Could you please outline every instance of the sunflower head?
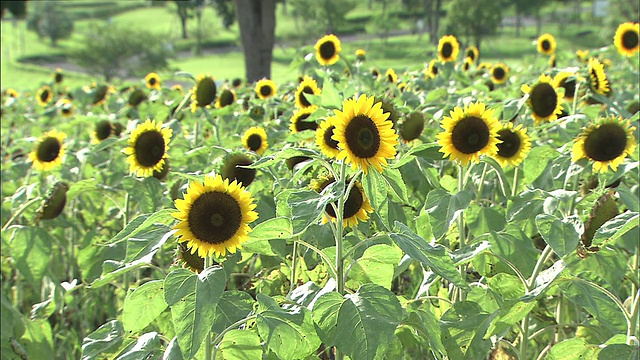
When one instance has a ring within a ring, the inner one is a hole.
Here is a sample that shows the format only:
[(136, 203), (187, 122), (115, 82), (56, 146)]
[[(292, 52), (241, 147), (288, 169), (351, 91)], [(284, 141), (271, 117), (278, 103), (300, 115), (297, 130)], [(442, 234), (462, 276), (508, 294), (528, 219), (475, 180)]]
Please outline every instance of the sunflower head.
[(74, 107), (71, 101), (72, 100), (66, 99), (68, 98), (64, 98), (59, 100), (56, 104), (62, 116), (67, 117), (68, 117), (72, 116), (74, 111)]
[(425, 120), (424, 116), (421, 112), (415, 111), (407, 115), (400, 127), (400, 135), (401, 139), (405, 142), (409, 142), (419, 138), (422, 133), (424, 129), (425, 124)]
[(491, 80), (492, 80), (494, 84), (502, 84), (506, 82), (510, 71), (509, 67), (502, 63), (497, 63), (492, 66), (490, 70)]
[(439, 69), (440, 61), (435, 59), (432, 59), (429, 63), (426, 70), (425, 71), (425, 79), (428, 78), (435, 78), (438, 73)]
[(387, 82), (394, 84), (398, 81), (398, 77), (394, 69), (392, 68), (390, 68), (386, 71), (385, 76)]
[(44, 134), (34, 150), (34, 151), (29, 154), (29, 159), (33, 162), (33, 167), (37, 170), (48, 171), (62, 164), (66, 153), (66, 146), (64, 145), (64, 141), (67, 135), (54, 129)]
[(200, 256), (197, 252), (192, 252), (190, 248), (183, 242), (179, 242), (176, 253), (176, 260), (183, 268), (188, 269), (198, 274), (204, 270), (205, 262), (204, 258)]
[(389, 100), (383, 96), (375, 96), (374, 99), (374, 103), (380, 103), (383, 113), (388, 113), (389, 115), (387, 121), (391, 122), (394, 130), (397, 126), (400, 115), (393, 102)]
[(366, 51), (363, 49), (360, 48), (356, 50), (355, 55), (357, 60), (362, 62), (366, 60)]
[(370, 70), (370, 73), (372, 77), (376, 80), (380, 78), (381, 75), (378, 69), (374, 67), (373, 66)]
[(615, 171), (624, 160), (627, 155), (631, 155), (635, 149), (636, 145), (635, 137), (633, 133), (636, 128), (632, 126), (629, 120), (624, 120), (620, 117), (610, 116), (612, 117), (603, 118), (583, 129), (582, 133), (578, 135), (572, 148), (572, 161), (575, 162), (583, 158), (593, 161), (593, 171), (603, 173), (607, 171), (609, 167)]
[(329, 66), (334, 64), (338, 61), (340, 57), (339, 55), (342, 49), (340, 40), (334, 34), (330, 34), (324, 36), (317, 41), (314, 47), (316, 54), (316, 58), (319, 63), (324, 66)]
[(464, 167), (470, 162), (478, 162), (481, 155), (493, 156), (497, 151), (497, 145), (499, 141), (497, 137), (497, 133), (500, 127), (493, 110), (486, 108), (485, 104), (479, 102), (470, 104), (464, 108), (456, 107), (450, 112), (450, 116), (443, 117), (441, 125), (444, 130), (437, 135), (438, 143), (441, 147), (439, 151), (450, 157), (452, 161), (459, 160)]
[(574, 73), (566, 71), (561, 71), (554, 76), (553, 82), (560, 87), (564, 89), (564, 98), (568, 101), (572, 101), (576, 94), (576, 84), (584, 79), (579, 77), (577, 73)]
[(315, 108), (306, 108), (302, 109), (295, 110), (291, 118), (290, 130), (294, 133), (305, 131), (315, 131), (318, 127), (317, 121), (305, 121), (315, 111)]
[(243, 82), (241, 78), (234, 78), (232, 81), (232, 87), (236, 89), (240, 88), (242, 86)]
[(465, 49), (465, 58), (468, 58), (474, 63), (478, 60), (479, 56), (479, 51), (477, 47), (475, 46), (470, 46)]
[(557, 66), (556, 55), (555, 53), (549, 56), (549, 66), (553, 68), (555, 68)]
[(104, 85), (96, 85), (92, 90), (93, 96), (92, 101), (92, 105), (100, 105), (104, 103), (107, 99), (108, 98), (110, 93), (115, 90), (110, 86), (106, 85), (102, 84)]
[(321, 122), (316, 132), (316, 143), (320, 149), (323, 154), (330, 158), (336, 158), (340, 152), (340, 148), (338, 146), (338, 141), (334, 140), (333, 137), (337, 119), (333, 116), (327, 118)]
[(242, 153), (232, 153), (227, 155), (223, 161), (223, 165), (220, 173), (223, 179), (227, 179), (232, 182), (235, 181), (242, 186), (247, 187), (254, 181), (257, 171), (256, 169), (242, 167), (245, 166), (253, 165), (253, 160), (248, 156)]
[(157, 90), (161, 90), (161, 81), (159, 75), (154, 72), (150, 72), (152, 73), (147, 74), (145, 78), (145, 83), (148, 88)]
[(57, 68), (55, 73), (53, 75), (53, 79), (55, 84), (59, 84), (63, 82), (64, 76), (63, 72), (61, 68)]
[(473, 60), (470, 59), (472, 58), (466, 57), (461, 65), (461, 70), (464, 72), (468, 72), (473, 64)]
[(148, 177), (152, 176), (154, 171), (161, 171), (166, 158), (168, 157), (169, 143), (172, 133), (171, 128), (163, 128), (161, 122), (152, 121), (148, 119), (143, 123), (138, 125), (132, 132), (128, 142), (128, 147), (124, 148), (124, 153), (128, 155), (127, 162), (130, 166), (130, 173), (134, 174), (141, 177)]
[(619, 25), (614, 36), (614, 44), (619, 53), (624, 56), (632, 56), (639, 51), (639, 42), (640, 24), (638, 23), (627, 22)]
[(309, 76), (305, 75), (296, 90), (295, 96), (295, 100), (296, 106), (303, 109), (308, 108), (313, 106), (305, 96), (306, 94), (313, 95), (319, 95), (321, 92), (316, 81)]
[(215, 104), (216, 109), (217, 108), (221, 108), (234, 104), (237, 98), (236, 95), (235, 91), (231, 89), (223, 89), (220, 94)]
[(44, 106), (46, 106), (53, 98), (53, 93), (50, 87), (45, 85), (41, 87), (38, 91), (36, 95), (36, 99), (39, 105)]
[(66, 204), (66, 194), (69, 189), (69, 185), (63, 182), (59, 182), (54, 185), (51, 191), (43, 201), (37, 212), (35, 221), (37, 225), (40, 220), (47, 220), (54, 219), (62, 213)]
[(371, 166), (382, 173), (382, 166), (387, 166), (387, 160), (395, 157), (396, 151), (395, 147), (398, 143), (398, 137), (392, 127), (392, 122), (387, 120), (390, 114), (384, 113), (380, 102), (374, 103), (374, 98), (363, 94), (356, 98), (344, 100), (342, 111), (335, 110), (336, 123), (332, 139), (338, 141), (341, 152), (336, 156), (338, 160), (344, 159), (353, 169), (361, 168), (366, 174)]
[(224, 256), (227, 252), (234, 253), (248, 237), (248, 234), (251, 230), (249, 224), (258, 218), (258, 213), (254, 211), (255, 207), (251, 193), (235, 181), (230, 183), (228, 179), (223, 179), (219, 174), (215, 177), (205, 176), (204, 182), (196, 181), (191, 181), (183, 199), (176, 199), (175, 204), (178, 211), (171, 214), (180, 222), (173, 227), (180, 242), (186, 242), (187, 247), (191, 249), (191, 253), (196, 253), (203, 258), (213, 255)]
[[(365, 194), (362, 185), (359, 181), (356, 181), (344, 203), (343, 214), (343, 227), (355, 226), (360, 222), (368, 221), (369, 213), (373, 213), (373, 208)], [(320, 193), (327, 187), (335, 182), (335, 179), (331, 176), (320, 176), (319, 178), (311, 181), (310, 188)], [(336, 220), (336, 214), (332, 205), (328, 203), (325, 208), (325, 222), (329, 220), (326, 216), (333, 220)], [(345, 182), (350, 183), (350, 179)]]
[(522, 86), (522, 91), (530, 95), (529, 96), (527, 103), (531, 111), (536, 124), (548, 121), (556, 120), (562, 111), (562, 101), (563, 95), (559, 92), (557, 83), (549, 76), (544, 74), (539, 77), (538, 82), (532, 86), (526, 85), (526, 84)]
[(262, 155), (268, 146), (268, 140), (266, 132), (263, 128), (259, 127), (250, 127), (244, 134), (242, 138), (242, 142), (245, 148), (258, 154), (258, 155)]
[(439, 58), (442, 62), (446, 62), (455, 61), (457, 58), (459, 53), (460, 47), (459, 43), (457, 39), (454, 35), (446, 35), (439, 39), (438, 50), (438, 54)]
[(4, 95), (10, 98), (18, 98), (19, 94), (18, 93), (15, 89), (11, 88), (8, 88), (4, 93)]
[(169, 158), (165, 158), (161, 169), (159, 170), (154, 170), (152, 174), (153, 177), (161, 181), (165, 180), (168, 174), (170, 169)]
[(217, 86), (215, 82), (214, 78), (209, 75), (203, 75), (198, 76), (197, 81), (195, 87), (191, 90), (192, 94), (191, 99), (192, 100), (191, 107), (192, 112), (195, 112), (198, 107), (204, 108), (206, 107), (210, 107), (212, 103), (216, 100), (217, 90)]
[(286, 165), (289, 170), (293, 171), (297, 164), (310, 160), (312, 160), (312, 158), (305, 156), (295, 156), (289, 158), (285, 161)]
[(272, 80), (264, 78), (260, 80), (256, 83), (255, 91), (257, 95), (260, 99), (267, 99), (276, 95), (277, 88), (276, 84)]
[(147, 96), (143, 90), (138, 88), (134, 88), (131, 92), (127, 101), (128, 105), (135, 108), (136, 107), (141, 103), (147, 99)]
[(550, 55), (555, 53), (556, 47), (557, 46), (556, 41), (553, 35), (546, 33), (538, 37), (537, 42), (537, 51), (542, 54), (546, 55)]
[(255, 121), (259, 121), (263, 120), (265, 114), (265, 110), (262, 106), (256, 105), (255, 105), (250, 109), (249, 113), (249, 117)]
[(590, 81), (590, 87), (593, 92), (600, 94), (605, 95), (610, 91), (609, 82), (607, 78), (606, 74), (604, 70), (604, 65), (596, 58), (591, 57), (588, 62), (588, 70)]
[(501, 141), (497, 144), (498, 152), (493, 156), (504, 168), (506, 165), (517, 166), (522, 162), (532, 147), (530, 138), (526, 133), (526, 129), (521, 124), (514, 127), (512, 122), (508, 122), (497, 133), (498, 140)]

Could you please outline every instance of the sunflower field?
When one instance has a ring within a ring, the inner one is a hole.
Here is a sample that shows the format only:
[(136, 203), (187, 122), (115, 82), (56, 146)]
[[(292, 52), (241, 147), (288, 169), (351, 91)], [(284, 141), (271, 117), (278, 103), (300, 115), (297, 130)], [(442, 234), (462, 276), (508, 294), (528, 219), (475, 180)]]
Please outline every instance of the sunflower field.
[(92, 83), (68, 89), (62, 71), (56, 71), (43, 87), (33, 90), (2, 89), (2, 359), (638, 359), (639, 352), (639, 166), (638, 23), (623, 23), (609, 46), (572, 53), (558, 51), (553, 34), (542, 34), (534, 45), (539, 53), (512, 67), (506, 62), (485, 63), (477, 47), (463, 47), (455, 36), (445, 35), (419, 70), (375, 69), (365, 50), (344, 54), (338, 35), (321, 37), (311, 52), (292, 61), (300, 70), (299, 81), (279, 84), (267, 78), (251, 84), (217, 79), (215, 69), (206, 74), (176, 73), (173, 85), (154, 72), (134, 83)]

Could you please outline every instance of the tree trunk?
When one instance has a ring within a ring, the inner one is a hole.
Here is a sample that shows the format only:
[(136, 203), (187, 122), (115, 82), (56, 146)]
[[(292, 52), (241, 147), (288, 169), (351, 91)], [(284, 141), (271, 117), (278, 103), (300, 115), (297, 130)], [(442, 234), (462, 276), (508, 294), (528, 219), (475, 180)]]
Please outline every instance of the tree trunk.
[(179, 15), (181, 23), (182, 31), (182, 38), (184, 39), (188, 39), (187, 24), (187, 16), (186, 9), (182, 10), (179, 10)]
[(245, 67), (246, 79), (248, 83), (254, 82), (263, 78), (271, 78), (271, 69), (272, 55), (275, 38), (276, 12), (276, 0), (235, 0), (236, 13), (238, 21), (245, 60)]
[(438, 44), (439, 40), (438, 34), (439, 30), (440, 22), (440, 15), (442, 0), (436, 0), (435, 7), (433, 15), (434, 17), (434, 21), (432, 30), (430, 35), (431, 39), (432, 44)]

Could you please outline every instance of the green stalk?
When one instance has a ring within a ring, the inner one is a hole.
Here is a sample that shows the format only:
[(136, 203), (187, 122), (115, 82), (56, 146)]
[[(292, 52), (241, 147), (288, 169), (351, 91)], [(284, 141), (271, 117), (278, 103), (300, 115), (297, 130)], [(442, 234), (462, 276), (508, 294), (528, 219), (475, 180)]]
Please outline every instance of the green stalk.
[[(482, 197), (482, 194), (484, 186), (485, 179), (488, 167), (488, 163), (485, 163), (482, 172), (476, 196), (476, 204), (480, 205), (479, 204)], [(459, 192), (460, 190), (460, 185), (459, 187)]]
[[(464, 232), (465, 225), (463, 212), (458, 215), (457, 223), (459, 234), (459, 249), (463, 249), (466, 245), (465, 230)], [(458, 192), (462, 191), (464, 187), (464, 179), (463, 175), (464, 171), (464, 167), (460, 164), (458, 167)], [(466, 277), (464, 265), (460, 265), (459, 270), (462, 280)], [(464, 301), (466, 297), (465, 293), (461, 288), (458, 293), (460, 301)], [(485, 167), (486, 170), (486, 164)]]
[(37, 197), (30, 200), (24, 204), (19, 208), (16, 211), (2, 228), (1, 231), (4, 232), (12, 223), (12, 222), (26, 210), (26, 208), (35, 202), (43, 200), (42, 199), (42, 197)]
[[(205, 360), (210, 360), (214, 359), (212, 356), (212, 347), (211, 334), (211, 330), (210, 328), (207, 332), (205, 340)], [(211, 256), (205, 256), (204, 259), (204, 267), (205, 271), (208, 267), (212, 266), (212, 260)]]
[[(534, 269), (531, 277), (528, 282), (525, 283), (526, 293), (529, 293), (534, 286), (537, 277), (542, 270), (543, 265), (546, 261), (548, 257), (552, 254), (552, 250), (550, 246), (546, 245), (537, 262)], [(522, 340), (520, 346), (520, 359), (526, 359), (529, 334), (529, 330), (530, 314), (527, 314), (522, 321)]]
[[(336, 215), (335, 239), (336, 249), (336, 253), (337, 291), (340, 295), (344, 295), (344, 272), (343, 249), (343, 232), (344, 228), (343, 223), (343, 212), (346, 194), (342, 194), (338, 199)], [(337, 180), (344, 183), (346, 176), (346, 164), (343, 160), (340, 170), (340, 179)]]
[[(123, 230), (127, 225), (129, 221), (129, 215), (128, 217), (129, 212), (130, 202), (130, 195), (127, 191), (125, 194), (124, 214), (123, 215), (124, 221)], [(128, 273), (125, 272), (123, 275), (124, 289), (125, 297), (127, 293), (129, 288), (129, 280)]]
[(520, 174), (519, 167), (515, 167), (514, 170), (514, 174), (512, 190), (511, 195), (512, 198), (516, 196), (518, 183)]
[(337, 272), (334, 266), (331, 262), (331, 259), (321, 250), (314, 246), (302, 240), (297, 239), (299, 240), (294, 240), (295, 242), (305, 246), (315, 252), (327, 263), (328, 269), (332, 276), (336, 277), (337, 279)]
[[(632, 282), (632, 288), (631, 295), (635, 297), (632, 302), (630, 321), (628, 322), (627, 333), (627, 345), (633, 345), (632, 337), (638, 337), (638, 318), (640, 314), (638, 309), (640, 300), (640, 291), (636, 286), (635, 282)], [(639, 256), (637, 250), (632, 259), (632, 273), (637, 279), (640, 274), (638, 273), (639, 268)]]
[(298, 242), (294, 241), (293, 245), (292, 258), (291, 274), (290, 279), (290, 286), (289, 295), (293, 291), (296, 283), (296, 270), (297, 266), (298, 250)]

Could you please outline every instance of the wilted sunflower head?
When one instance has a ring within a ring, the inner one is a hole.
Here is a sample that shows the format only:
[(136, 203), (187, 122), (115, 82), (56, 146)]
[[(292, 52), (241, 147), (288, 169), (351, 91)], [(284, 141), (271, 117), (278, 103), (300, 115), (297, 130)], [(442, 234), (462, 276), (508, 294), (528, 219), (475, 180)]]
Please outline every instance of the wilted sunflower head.
[(627, 22), (619, 25), (616, 32), (614, 36), (614, 44), (619, 53), (625, 56), (632, 56), (639, 51), (639, 42), (640, 24), (638, 23)]
[(539, 77), (538, 82), (532, 86), (526, 84), (522, 85), (521, 90), (529, 95), (527, 103), (531, 111), (536, 124), (546, 121), (552, 121), (557, 119), (562, 110), (562, 101), (563, 95), (557, 91), (558, 87), (557, 83), (549, 76), (544, 74)]
[(406, 143), (414, 140), (420, 137), (424, 129), (425, 124), (425, 120), (424, 116), (421, 112), (415, 111), (407, 115), (400, 127), (400, 136), (402, 140)]
[(53, 79), (55, 84), (59, 84), (63, 81), (64, 77), (64, 76), (63, 72), (61, 68), (57, 68), (55, 73), (53, 75)]
[(221, 92), (215, 104), (216, 109), (217, 108), (222, 108), (234, 104), (237, 98), (235, 93), (232, 89), (228, 89), (224, 88)]
[(171, 214), (181, 222), (174, 226), (179, 242), (186, 242), (187, 247), (191, 248), (191, 253), (197, 252), (200, 257), (204, 258), (212, 255), (223, 256), (228, 252), (233, 254), (248, 237), (248, 233), (252, 230), (248, 224), (258, 219), (258, 213), (253, 211), (256, 206), (250, 192), (236, 182), (230, 182), (219, 175), (215, 177), (205, 176), (204, 182), (196, 181), (191, 182), (183, 199), (176, 199), (175, 204), (178, 211)]
[(268, 146), (268, 140), (266, 132), (263, 128), (259, 127), (251, 127), (243, 134), (242, 142), (245, 148), (249, 150), (254, 152), (259, 155), (262, 155)]
[(336, 127), (336, 122), (337, 120), (335, 116), (331, 116), (322, 121), (316, 131), (316, 143), (320, 149), (323, 154), (330, 158), (336, 158), (340, 152), (340, 148), (338, 146), (338, 141), (333, 139), (334, 131)]
[(590, 81), (590, 87), (593, 92), (604, 95), (610, 92), (609, 82), (605, 73), (603, 64), (596, 58), (591, 57), (588, 62), (588, 70)]
[(223, 165), (221, 171), (221, 175), (223, 179), (227, 179), (231, 182), (236, 181), (242, 186), (247, 187), (254, 181), (257, 171), (256, 169), (242, 167), (245, 166), (253, 165), (253, 160), (248, 156), (242, 153), (232, 153), (227, 155), (223, 161)]
[(63, 182), (59, 182), (54, 185), (51, 191), (43, 201), (37, 212), (35, 221), (37, 225), (40, 220), (48, 220), (57, 218), (62, 212), (66, 204), (66, 194), (69, 189), (69, 185)]
[(477, 61), (479, 57), (479, 51), (477, 47), (475, 46), (470, 46), (465, 49), (465, 58), (467, 58), (471, 59), (472, 64), (473, 63)]
[(255, 91), (257, 95), (260, 99), (267, 99), (276, 95), (277, 88), (276, 83), (269, 79), (263, 78), (257, 82), (255, 87)]
[(398, 77), (394, 69), (392, 68), (388, 68), (385, 74), (386, 81), (393, 84), (394, 84), (398, 81)]
[[(369, 213), (373, 213), (373, 208), (370, 203), (364, 192), (364, 190), (360, 181), (356, 181), (350, 191), (348, 197), (345, 201), (343, 211), (343, 227), (355, 226), (360, 222), (368, 221)], [(336, 181), (332, 176), (320, 176), (319, 178), (311, 181), (310, 188), (319, 193)], [(325, 211), (326, 216), (323, 219), (324, 222), (329, 222), (327, 216), (332, 220), (336, 220), (336, 212), (331, 204), (326, 204)], [(344, 182), (347, 184), (351, 181), (350, 179)]]
[(457, 39), (454, 35), (446, 35), (439, 39), (438, 50), (438, 54), (439, 58), (442, 62), (446, 62), (455, 61), (457, 58), (459, 53), (460, 47), (459, 43)]
[(305, 75), (296, 90), (295, 97), (295, 102), (297, 107), (302, 108), (308, 108), (313, 106), (305, 96), (306, 94), (313, 95), (319, 95), (321, 92), (316, 81), (309, 76)]
[(537, 42), (537, 51), (542, 54), (546, 55), (550, 55), (555, 53), (556, 47), (557, 46), (556, 41), (553, 35), (546, 33), (538, 37)]
[(33, 167), (37, 170), (48, 171), (62, 164), (66, 153), (66, 145), (64, 145), (64, 139), (66, 138), (66, 134), (58, 131), (54, 129), (44, 134), (34, 150), (34, 151), (29, 154), (29, 158), (33, 163)]
[(572, 161), (576, 162), (582, 158), (586, 158), (593, 161), (593, 171), (603, 173), (607, 171), (609, 167), (615, 171), (624, 160), (627, 155), (631, 155), (635, 149), (636, 145), (636, 141), (633, 132), (636, 128), (632, 126), (629, 120), (624, 120), (620, 117), (610, 116), (612, 117), (603, 118), (583, 129), (582, 133), (578, 135), (572, 148)]
[(53, 98), (53, 93), (50, 87), (46, 85), (40, 88), (37, 93), (36, 98), (38, 104), (42, 106), (46, 106)]
[(305, 120), (315, 112), (315, 108), (306, 108), (304, 109), (299, 109), (295, 110), (291, 118), (290, 130), (294, 133), (305, 131), (315, 131), (318, 127), (317, 121), (307, 121)]
[(341, 43), (337, 36), (330, 34), (324, 36), (317, 41), (314, 47), (316, 54), (316, 58), (319, 63), (324, 66), (329, 66), (334, 64), (338, 61), (340, 57), (339, 55), (342, 49), (341, 47)]
[(204, 108), (210, 106), (216, 99), (217, 91), (217, 87), (214, 79), (209, 75), (203, 75), (198, 76), (197, 81), (195, 87), (191, 90), (192, 94), (191, 99), (192, 100), (191, 107), (192, 112), (195, 112), (198, 107)]
[(356, 50), (355, 54), (358, 61), (362, 61), (366, 60), (366, 51), (363, 49), (360, 48)]
[(504, 168), (506, 165), (517, 166), (522, 162), (532, 147), (530, 138), (526, 133), (527, 130), (520, 124), (514, 128), (513, 123), (509, 122), (497, 131), (497, 136), (500, 141), (497, 145), (498, 150), (494, 157)]
[(145, 78), (145, 83), (148, 88), (157, 90), (161, 90), (161, 81), (159, 75), (154, 72), (150, 72), (152, 73), (147, 74)]
[(498, 63), (496, 64), (495, 64), (491, 67), (490, 72), (491, 78), (494, 84), (502, 84), (506, 82), (508, 78), (508, 75), (510, 71), (509, 67), (502, 63)]
[(481, 155), (493, 156), (497, 151), (497, 145), (499, 141), (497, 137), (497, 133), (500, 127), (499, 123), (492, 110), (486, 108), (485, 104), (479, 102), (470, 104), (464, 108), (456, 107), (450, 112), (450, 116), (443, 117), (441, 125), (444, 130), (437, 135), (438, 143), (441, 147), (440, 152), (444, 153), (444, 156), (449, 156), (452, 161), (459, 160), (464, 167), (469, 162), (478, 162)]
[(134, 174), (141, 177), (148, 177), (152, 176), (154, 171), (161, 171), (165, 160), (168, 157), (169, 143), (172, 133), (172, 129), (162, 127), (162, 122), (147, 119), (144, 123), (138, 125), (132, 132), (128, 142), (128, 147), (124, 148), (124, 153), (128, 155), (127, 162), (130, 166), (130, 173)]
[(106, 85), (102, 84), (104, 85), (97, 85), (91, 90), (93, 94), (92, 103), (94, 105), (100, 105), (106, 102), (107, 98), (108, 98), (110, 93), (114, 90), (111, 86)]
[(141, 103), (147, 99), (147, 96), (143, 90), (138, 88), (134, 88), (131, 92), (127, 101), (127, 104), (132, 107), (136, 107)]

